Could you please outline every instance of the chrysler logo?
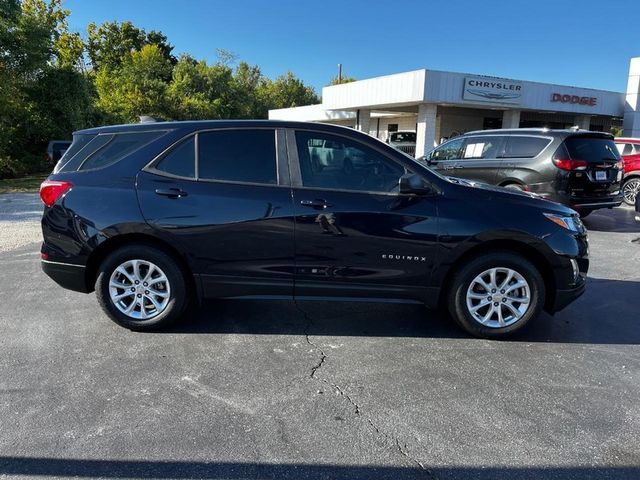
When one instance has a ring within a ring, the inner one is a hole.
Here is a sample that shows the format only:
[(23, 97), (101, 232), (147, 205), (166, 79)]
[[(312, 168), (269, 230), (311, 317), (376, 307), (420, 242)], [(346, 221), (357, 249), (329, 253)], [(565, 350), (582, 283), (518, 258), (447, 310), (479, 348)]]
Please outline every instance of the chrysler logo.
[(383, 254), (381, 255), (382, 259), (391, 260), (402, 260), (411, 261), (426, 262), (426, 257), (422, 256), (399, 255), (397, 254)]
[(490, 99), (498, 100), (502, 100), (519, 98), (522, 95), (518, 93), (505, 93), (491, 92), (482, 90), (472, 89), (467, 89), (467, 92), (473, 95), (479, 96)]

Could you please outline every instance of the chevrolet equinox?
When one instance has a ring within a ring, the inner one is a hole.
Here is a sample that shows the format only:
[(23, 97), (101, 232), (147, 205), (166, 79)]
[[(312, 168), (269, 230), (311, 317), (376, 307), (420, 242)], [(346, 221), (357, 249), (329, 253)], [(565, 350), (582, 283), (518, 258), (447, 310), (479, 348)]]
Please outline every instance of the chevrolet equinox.
[[(64, 288), (87, 293), (95, 290), (99, 304), (110, 318), (126, 328), (144, 331), (164, 327), (179, 318), (189, 303), (206, 298), (269, 298), (379, 300), (423, 303), (428, 307), (445, 306), (457, 324), (473, 335), (496, 339), (519, 330), (543, 310), (553, 314), (583, 294), (588, 266), (587, 232), (574, 210), (531, 194), (443, 176), (379, 140), (349, 128), (320, 124), (266, 121), (205, 121), (156, 123), (102, 127), (75, 132), (72, 144), (39, 191), (44, 204), (41, 258), (43, 271)], [(348, 170), (330, 162), (322, 168), (311, 159), (315, 148), (328, 143), (341, 145), (359, 160)]]

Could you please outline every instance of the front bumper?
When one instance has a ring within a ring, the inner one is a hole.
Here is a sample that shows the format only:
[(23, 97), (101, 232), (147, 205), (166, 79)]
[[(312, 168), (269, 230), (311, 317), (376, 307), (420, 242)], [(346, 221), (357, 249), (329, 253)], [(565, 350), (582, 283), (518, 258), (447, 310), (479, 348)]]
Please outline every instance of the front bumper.
[(79, 265), (56, 262), (45, 260), (41, 260), (41, 266), (44, 273), (46, 274), (58, 284), (67, 289), (83, 293), (88, 293), (91, 291), (87, 286), (85, 273), (86, 269), (84, 265)]
[(557, 290), (555, 294), (555, 298), (553, 304), (549, 307), (550, 313), (555, 313), (563, 309), (581, 296), (585, 292), (586, 286), (586, 282), (583, 278), (579, 284), (570, 289)]

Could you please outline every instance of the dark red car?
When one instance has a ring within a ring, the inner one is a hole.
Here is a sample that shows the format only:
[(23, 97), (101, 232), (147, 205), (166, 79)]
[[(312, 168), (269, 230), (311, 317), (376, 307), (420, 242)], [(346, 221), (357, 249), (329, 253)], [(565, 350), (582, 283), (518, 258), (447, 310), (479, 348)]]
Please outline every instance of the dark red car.
[(623, 159), (624, 167), (624, 175), (621, 187), (624, 195), (624, 202), (629, 205), (634, 206), (636, 197), (640, 191), (640, 138), (615, 138), (615, 143)]

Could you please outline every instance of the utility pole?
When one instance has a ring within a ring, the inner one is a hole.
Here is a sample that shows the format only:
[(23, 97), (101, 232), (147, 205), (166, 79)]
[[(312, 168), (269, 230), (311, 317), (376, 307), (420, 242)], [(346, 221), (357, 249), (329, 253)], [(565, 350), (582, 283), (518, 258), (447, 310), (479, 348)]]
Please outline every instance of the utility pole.
[(341, 84), (342, 84), (342, 63), (338, 64), (339, 71), (338, 76), (338, 83)]

